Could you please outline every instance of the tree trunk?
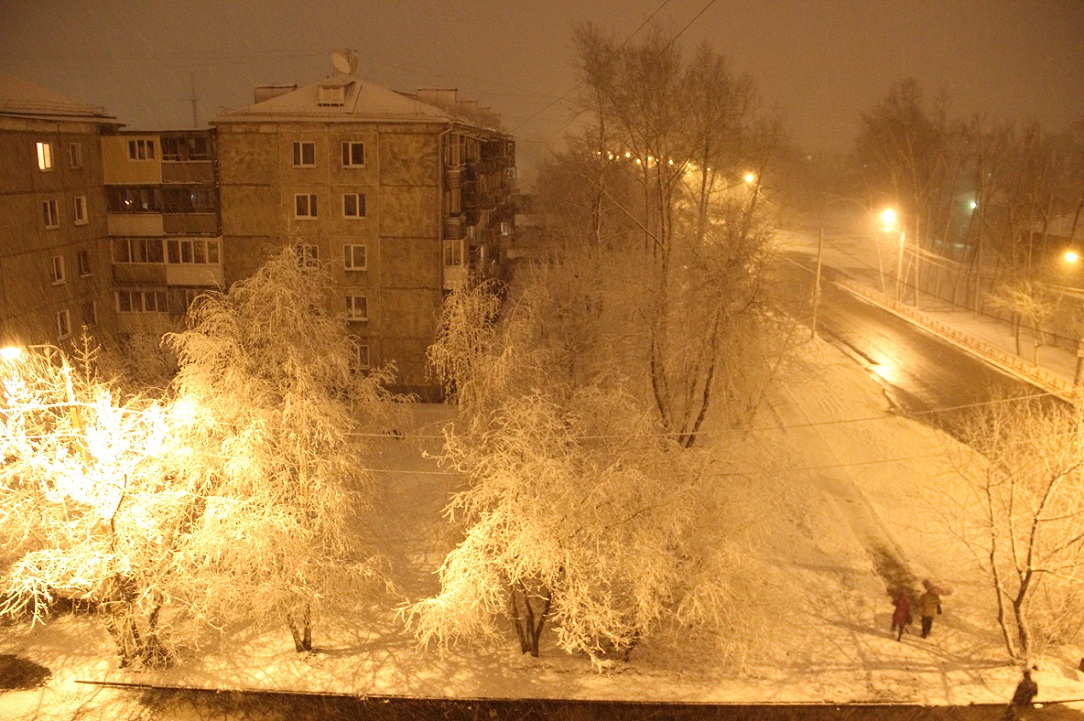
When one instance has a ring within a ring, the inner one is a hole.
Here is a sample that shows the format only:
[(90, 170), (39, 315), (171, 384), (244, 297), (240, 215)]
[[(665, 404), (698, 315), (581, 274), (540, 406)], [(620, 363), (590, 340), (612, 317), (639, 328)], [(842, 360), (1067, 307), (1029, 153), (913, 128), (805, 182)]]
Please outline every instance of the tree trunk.
[[(510, 591), (511, 614), (520, 644), (522, 653), (530, 653), (534, 658), (539, 656), (539, 640), (550, 610), (552, 601), (552, 594), (548, 589), (539, 593), (532, 594), (527, 588), (525, 583), (521, 581), (513, 585)], [(534, 607), (541, 601), (541, 608)], [(536, 599), (533, 603), (532, 598)]]
[(311, 618), (311, 605), (306, 602), (300, 614), (300, 618), (294, 611), (289, 612), (287, 617), (288, 623), (295, 645), (295, 650), (299, 653), (308, 652), (310, 653), (314, 651), (312, 641)]

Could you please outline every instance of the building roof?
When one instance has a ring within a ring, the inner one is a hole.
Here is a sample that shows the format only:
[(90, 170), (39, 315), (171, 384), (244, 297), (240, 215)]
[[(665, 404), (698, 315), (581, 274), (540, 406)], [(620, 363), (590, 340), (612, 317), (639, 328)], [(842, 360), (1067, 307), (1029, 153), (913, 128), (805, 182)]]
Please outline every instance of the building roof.
[(0, 72), (0, 115), (4, 116), (48, 120), (65, 120), (114, 124), (118, 124), (116, 118), (107, 114), (104, 107), (78, 103), (46, 89), (11, 75)]
[(477, 107), (476, 101), (459, 101), (454, 90), (429, 90), (412, 94), (395, 91), (361, 80), (352, 75), (337, 73), (316, 83), (295, 89), (245, 107), (224, 113), (209, 121), (214, 125), (241, 122), (319, 121), (324, 122), (378, 121), (399, 122), (456, 122), (496, 131), (500, 131), (500, 119), (496, 114)]

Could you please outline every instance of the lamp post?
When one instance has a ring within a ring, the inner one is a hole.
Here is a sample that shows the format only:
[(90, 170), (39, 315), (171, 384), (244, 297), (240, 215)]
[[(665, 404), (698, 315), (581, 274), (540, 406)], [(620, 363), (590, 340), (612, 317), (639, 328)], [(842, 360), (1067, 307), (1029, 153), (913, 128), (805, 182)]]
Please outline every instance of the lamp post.
[[(896, 290), (895, 294), (896, 300), (902, 302), (903, 284), (903, 265), (905, 241), (905, 233), (899, 229), (896, 282)], [(886, 208), (880, 215), (882, 223), (881, 229), (886, 235), (897, 231), (898, 227), (898, 215), (894, 208)]]

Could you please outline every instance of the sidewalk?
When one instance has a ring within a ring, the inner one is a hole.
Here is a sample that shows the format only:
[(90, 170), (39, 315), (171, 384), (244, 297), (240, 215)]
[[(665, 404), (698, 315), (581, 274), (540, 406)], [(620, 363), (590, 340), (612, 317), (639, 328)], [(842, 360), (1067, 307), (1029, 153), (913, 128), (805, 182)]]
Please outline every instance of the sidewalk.
[[(912, 302), (902, 303), (882, 292), (880, 266), (870, 239), (834, 236), (825, 234), (821, 263), (845, 276), (837, 285), (956, 345), (967, 352), (1007, 373), (1070, 402), (1081, 397), (1081, 387), (1073, 384), (1078, 362), (1077, 355), (1062, 348), (1042, 344), (1033, 354), (1033, 337), (1027, 328), (1021, 331), (1021, 354), (1017, 354), (1011, 325), (1007, 322), (969, 310), (953, 310), (947, 302), (923, 294), (917, 310)], [(814, 267), (817, 253), (817, 233), (805, 231), (785, 230), (780, 232), (780, 249), (810, 256), (810, 267)], [(885, 276), (890, 286), (893, 281), (891, 269), (885, 268)]]

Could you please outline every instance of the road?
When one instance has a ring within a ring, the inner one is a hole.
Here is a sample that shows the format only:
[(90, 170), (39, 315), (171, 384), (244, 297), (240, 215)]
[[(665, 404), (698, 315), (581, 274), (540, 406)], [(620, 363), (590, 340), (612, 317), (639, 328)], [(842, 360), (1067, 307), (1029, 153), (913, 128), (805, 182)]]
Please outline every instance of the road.
[[(817, 321), (817, 332), (863, 365), (882, 386), (891, 402), (904, 413), (928, 420), (931, 424), (949, 427), (966, 411), (963, 407), (1006, 396), (1040, 393), (1036, 389), (983, 363), (969, 354), (878, 307), (859, 299), (830, 282), (841, 274), (826, 265), (822, 270), (822, 290)], [(813, 262), (809, 255), (786, 254), (776, 271), (779, 288), (786, 288), (775, 300), (789, 313), (808, 325), (811, 320), (811, 301), (813, 282)]]

